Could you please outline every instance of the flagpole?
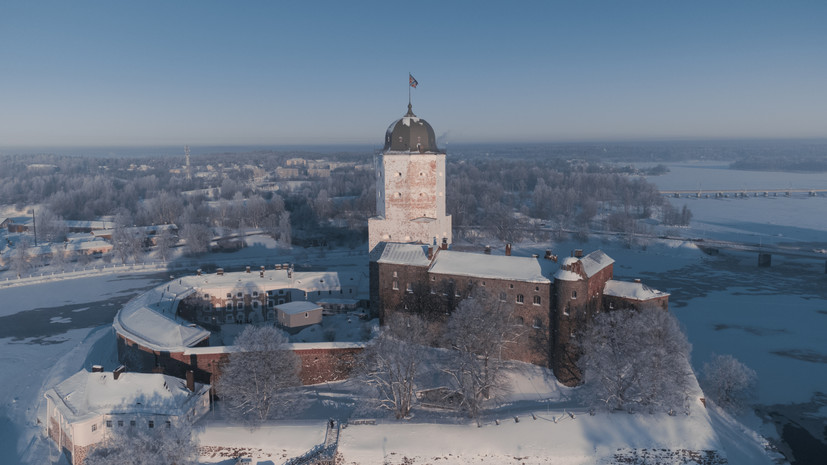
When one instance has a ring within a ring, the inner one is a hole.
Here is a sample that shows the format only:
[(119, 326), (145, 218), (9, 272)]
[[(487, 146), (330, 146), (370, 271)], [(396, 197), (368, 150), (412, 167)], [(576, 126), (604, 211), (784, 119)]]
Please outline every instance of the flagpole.
[(409, 97), (409, 107), (411, 104), (411, 84), (410, 79), (412, 75), (409, 71), (409, 81), (408, 85)]

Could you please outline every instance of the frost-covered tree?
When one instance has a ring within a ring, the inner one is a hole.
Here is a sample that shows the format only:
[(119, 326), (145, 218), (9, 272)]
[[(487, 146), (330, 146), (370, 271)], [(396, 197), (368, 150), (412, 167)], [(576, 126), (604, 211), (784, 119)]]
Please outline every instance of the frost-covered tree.
[(587, 402), (594, 407), (603, 407), (612, 410), (645, 408), (672, 411), (686, 408), (686, 400), (693, 377), (689, 362), (691, 347), (674, 316), (660, 308), (644, 308), (639, 310), (617, 310), (598, 314), (590, 325), (579, 335), (578, 342), (582, 355), (577, 363), (584, 376), (583, 390)]
[(279, 410), (290, 405), (295, 399), (293, 388), (301, 384), (298, 374), (301, 364), (299, 357), (287, 347), (287, 339), (281, 331), (271, 326), (262, 327), (248, 326), (237, 336), (234, 343), (235, 351), (230, 354), (229, 360), (216, 384), (216, 390), (231, 418), (255, 425), (267, 419)]
[(184, 240), (186, 245), (186, 250), (189, 255), (196, 255), (208, 251), (210, 242), (212, 235), (209, 228), (206, 225), (189, 223), (184, 225), (181, 231), (181, 236)]
[(757, 376), (756, 372), (739, 361), (731, 355), (713, 355), (711, 361), (703, 364), (703, 386), (706, 394), (722, 407), (737, 410), (754, 397), (757, 381)]
[(187, 422), (171, 423), (169, 427), (159, 427), (152, 429), (137, 427), (112, 428), (112, 434), (91, 449), (84, 462), (87, 465), (109, 465), (113, 464), (128, 465), (198, 465), (198, 443), (196, 437), (192, 433), (192, 426)]
[(15, 245), (10, 257), (10, 267), (16, 274), (18, 278), (26, 274), (31, 268), (30, 244), (28, 238), (22, 237)]
[(417, 376), (426, 356), (426, 348), (421, 344), (428, 339), (427, 326), (419, 316), (400, 313), (394, 313), (388, 319), (382, 333), (367, 346), (360, 356), (358, 368), (361, 377), (370, 388), (374, 389), (380, 406), (394, 412), (396, 418), (404, 418), (409, 414), (413, 404)]
[(481, 290), (475, 290), (471, 295), (460, 302), (446, 324), (444, 336), (445, 342), (452, 350), (442, 369), (450, 378), (454, 387), (462, 396), (460, 406), (470, 417), (478, 419), (484, 401), (495, 396), (503, 388), (502, 369), (502, 352), (506, 345), (512, 342), (516, 335), (516, 327), (509, 307)]
[(176, 239), (168, 228), (163, 228), (158, 234), (156, 240), (156, 245), (158, 256), (165, 262), (171, 257), (172, 253), (172, 247), (176, 241)]

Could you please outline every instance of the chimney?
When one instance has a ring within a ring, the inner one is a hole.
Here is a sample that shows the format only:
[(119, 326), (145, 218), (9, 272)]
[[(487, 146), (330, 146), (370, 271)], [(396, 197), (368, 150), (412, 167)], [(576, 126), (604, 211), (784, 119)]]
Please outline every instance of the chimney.
[(292, 279), (293, 271), (293, 269), (291, 268), (287, 268), (287, 275), (288, 279)]
[(250, 273), (251, 271), (251, 270), (250, 266), (246, 266), (246, 273)]
[(266, 267), (262, 266), (260, 268), (260, 277), (263, 278), (264, 278), (265, 268)]
[(429, 260), (431, 260), (433, 259), (434, 251), (433, 246), (429, 246), (427, 250), (427, 256)]
[(581, 249), (575, 249), (574, 253), (574, 257), (577, 258), (582, 258), (583, 256), (583, 250)]
[(552, 252), (550, 249), (546, 249), (545, 253), (544, 258), (550, 260), (552, 257)]
[(217, 268), (216, 272), (217, 276), (223, 276), (224, 274), (224, 269), (222, 268)]
[(93, 364), (91, 373), (99, 373), (104, 371), (102, 365), (94, 365)]
[(637, 283), (641, 283), (641, 279), (639, 278), (637, 278), (633, 280), (635, 281), (633, 282)]
[(510, 243), (507, 243), (505, 247), (505, 255), (507, 256), (511, 256), (512, 246)]
[(486, 245), (484, 251), (484, 252), (486, 255), (490, 255), (491, 253), (491, 247), (490, 245)]
[(535, 259), (539, 258), (538, 254), (532, 254), (532, 258), (536, 258)]
[(187, 370), (186, 375), (186, 386), (189, 391), (194, 392), (195, 386), (194, 378), (194, 374), (193, 370)]
[(126, 366), (122, 365), (113, 371), (113, 376), (114, 380), (118, 380), (120, 375), (126, 371)]
[(196, 275), (199, 276), (203, 275), (202, 274), (202, 269), (197, 269), (196, 271)]
[(441, 249), (443, 250), (447, 250), (448, 247), (447, 238), (442, 238)]

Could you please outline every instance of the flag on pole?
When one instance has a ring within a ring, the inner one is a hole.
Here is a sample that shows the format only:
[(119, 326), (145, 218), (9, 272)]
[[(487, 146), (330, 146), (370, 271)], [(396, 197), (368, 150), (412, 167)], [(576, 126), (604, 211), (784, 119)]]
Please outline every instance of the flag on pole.
[(418, 82), (409, 72), (409, 83), (410, 87), (416, 88), (418, 84)]

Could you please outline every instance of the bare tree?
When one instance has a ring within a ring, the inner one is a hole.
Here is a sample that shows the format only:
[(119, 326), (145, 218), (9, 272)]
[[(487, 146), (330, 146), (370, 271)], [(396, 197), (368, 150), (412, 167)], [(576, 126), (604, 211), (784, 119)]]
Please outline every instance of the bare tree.
[(164, 464), (185, 465), (198, 465), (198, 443), (196, 437), (192, 433), (192, 427), (188, 422), (172, 423), (168, 428), (148, 429), (136, 426), (110, 429), (114, 432), (102, 442), (94, 446), (87, 455), (84, 464), (89, 465), (108, 465), (112, 464), (135, 465), (160, 465)]
[(360, 377), (372, 388), (376, 391), (376, 397), (381, 407), (393, 411), (397, 418), (404, 418), (409, 414), (413, 404), (417, 374), (425, 358), (426, 350), (422, 344), (427, 338), (427, 326), (419, 316), (396, 313), (389, 317), (381, 334), (362, 352), (359, 362)]
[(229, 360), (216, 384), (217, 393), (225, 403), (229, 415), (234, 419), (256, 425), (265, 420), (278, 410), (289, 405), (294, 399), (292, 388), (301, 385), (298, 375), (301, 364), (298, 356), (287, 347), (287, 339), (281, 331), (271, 326), (262, 327), (248, 326), (236, 339), (234, 345), (236, 351), (230, 354)]
[(156, 247), (158, 251), (158, 256), (165, 262), (169, 259), (172, 254), (171, 248), (177, 240), (172, 234), (169, 228), (162, 228), (158, 234), (156, 240)]
[(711, 361), (703, 365), (704, 382), (703, 386), (706, 394), (722, 407), (737, 410), (754, 397), (757, 380), (756, 372), (739, 361), (731, 355), (713, 355)]
[(604, 407), (609, 409), (662, 408), (668, 411), (688, 408), (686, 402), (693, 375), (689, 362), (691, 347), (674, 316), (659, 308), (644, 308), (640, 310), (617, 310), (597, 315), (594, 320), (578, 338), (579, 349), (583, 352), (577, 364), (584, 375), (584, 393), (587, 401), (594, 407)]
[(38, 237), (45, 242), (62, 242), (66, 237), (68, 230), (64, 219), (47, 208), (40, 208), (37, 212), (37, 221)]
[(188, 223), (184, 225), (181, 231), (181, 235), (185, 242), (187, 253), (193, 255), (204, 253), (209, 249), (209, 245), (212, 235), (209, 228), (201, 224)]
[(516, 326), (513, 322), (511, 308), (478, 288), (468, 297), (461, 301), (447, 322), (444, 335), (445, 341), (452, 349), (450, 358), (442, 369), (451, 379), (455, 388), (462, 396), (460, 406), (470, 417), (478, 419), (484, 401), (496, 395), (503, 389), (502, 368), (502, 353), (505, 346), (514, 340)]
[(28, 272), (31, 268), (31, 262), (29, 238), (23, 236), (15, 245), (14, 251), (12, 252), (10, 260), (10, 266), (17, 276), (19, 278)]
[(290, 218), (290, 214), (288, 211), (284, 211), (279, 217), (278, 227), (279, 233), (279, 240), (283, 245), (285, 247), (290, 247), (292, 243), (292, 230)]

